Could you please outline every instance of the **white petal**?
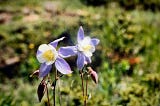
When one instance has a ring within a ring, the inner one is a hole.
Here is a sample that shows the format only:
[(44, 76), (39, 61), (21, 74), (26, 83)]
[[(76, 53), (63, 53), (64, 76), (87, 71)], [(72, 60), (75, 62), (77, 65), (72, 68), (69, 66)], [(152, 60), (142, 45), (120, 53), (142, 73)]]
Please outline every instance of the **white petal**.
[(52, 61), (48, 61), (47, 60), (46, 65), (50, 65), (54, 63), (55, 61), (56, 60)]
[(95, 52), (95, 46), (92, 45), (91, 50), (90, 48), (90, 52), (93, 52), (91, 53)]
[(41, 44), (38, 49), (39, 51), (44, 52), (51, 49), (50, 46), (49, 46), (46, 44)]
[(91, 38), (89, 37), (85, 37), (82, 41), (81, 43), (80, 41), (80, 45), (86, 45), (90, 44), (91, 40)]
[(86, 57), (91, 57), (92, 56), (92, 52), (86, 51), (88, 52), (83, 52)]
[(42, 54), (40, 55), (38, 55), (37, 58), (40, 63), (44, 63), (46, 61), (43, 57)]

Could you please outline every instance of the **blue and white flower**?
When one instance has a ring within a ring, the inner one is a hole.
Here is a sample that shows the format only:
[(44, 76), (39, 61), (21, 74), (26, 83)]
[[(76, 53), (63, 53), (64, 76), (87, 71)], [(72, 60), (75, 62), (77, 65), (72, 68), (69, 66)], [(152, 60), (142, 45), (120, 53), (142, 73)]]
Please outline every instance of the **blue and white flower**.
[(78, 31), (77, 36), (77, 44), (74, 46), (61, 47), (58, 52), (59, 52), (60, 56), (65, 58), (68, 57), (76, 55), (78, 56), (77, 59), (77, 66), (79, 70), (83, 70), (81, 69), (83, 68), (85, 64), (91, 63), (91, 57), (93, 54), (94, 51), (95, 53), (95, 46), (99, 44), (100, 40), (96, 38), (92, 38), (92, 39), (89, 37), (84, 37), (84, 31), (82, 27), (83, 26), (81, 26)]
[[(56, 51), (56, 49), (58, 42), (64, 39), (64, 37), (61, 38), (56, 40), (48, 44), (41, 44), (38, 49), (36, 56), (39, 62), (42, 63), (39, 70), (39, 77), (43, 77), (47, 75), (51, 70), (52, 66), (52, 64), (55, 64), (56, 69), (61, 73), (64, 74), (68, 74), (72, 73), (71, 69), (69, 65), (69, 64), (60, 56), (65, 53), (61, 52)], [(61, 54), (59, 53), (63, 53)]]

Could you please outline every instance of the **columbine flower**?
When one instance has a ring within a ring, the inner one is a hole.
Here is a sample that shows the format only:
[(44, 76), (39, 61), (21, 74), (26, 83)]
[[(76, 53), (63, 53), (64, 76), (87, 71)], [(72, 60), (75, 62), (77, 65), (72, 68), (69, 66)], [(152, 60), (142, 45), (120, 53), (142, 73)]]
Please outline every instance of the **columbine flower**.
[(61, 38), (56, 40), (48, 44), (43, 44), (39, 46), (38, 50), (36, 55), (39, 62), (42, 63), (39, 70), (39, 77), (43, 77), (47, 75), (50, 71), (52, 67), (53, 62), (54, 63), (56, 68), (60, 73), (65, 74), (70, 74), (72, 72), (69, 65), (68, 64), (60, 55), (62, 54), (59, 54), (64, 52), (59, 52), (55, 50), (57, 49), (55, 49), (57, 46), (58, 42), (64, 39), (64, 37)]
[(77, 62), (77, 66), (80, 71), (84, 66), (84, 64), (92, 63), (91, 62), (91, 57), (93, 53), (95, 50), (95, 46), (98, 45), (99, 41), (99, 40), (95, 38), (91, 39), (90, 37), (84, 37), (84, 32), (82, 27), (82, 25), (79, 29), (77, 36), (77, 43), (79, 43), (75, 45), (77, 46), (73, 46), (61, 47), (59, 50), (59, 54), (61, 54), (61, 56), (65, 58), (65, 57), (69, 57), (74, 55), (78, 55)]

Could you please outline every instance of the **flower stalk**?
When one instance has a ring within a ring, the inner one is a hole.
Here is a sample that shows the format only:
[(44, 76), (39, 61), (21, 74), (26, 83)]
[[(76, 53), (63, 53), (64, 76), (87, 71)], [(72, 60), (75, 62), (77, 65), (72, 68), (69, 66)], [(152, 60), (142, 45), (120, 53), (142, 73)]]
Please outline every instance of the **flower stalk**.
[(55, 71), (55, 77), (54, 75), (55, 78), (53, 84), (53, 106), (57, 105), (56, 104), (56, 95), (55, 97), (56, 93), (56, 81), (58, 80), (57, 77), (57, 68)]
[(48, 106), (50, 106), (50, 102), (48, 89), (48, 84), (47, 82), (46, 91), (47, 89), (47, 94)]
[(82, 85), (82, 89), (83, 97), (84, 99), (84, 81), (83, 74), (83, 70), (79, 71), (80, 73), (81, 81)]
[(88, 92), (88, 79), (89, 75), (87, 75), (86, 82), (86, 87), (85, 91), (86, 89), (85, 93), (86, 91), (85, 95), (84, 106), (87, 106)]

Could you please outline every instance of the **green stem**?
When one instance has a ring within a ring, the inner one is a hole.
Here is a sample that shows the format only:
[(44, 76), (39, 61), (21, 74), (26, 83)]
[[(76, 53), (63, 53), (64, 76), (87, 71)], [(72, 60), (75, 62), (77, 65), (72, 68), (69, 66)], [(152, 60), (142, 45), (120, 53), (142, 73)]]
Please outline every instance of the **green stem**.
[(56, 102), (55, 104), (56, 100), (56, 96), (55, 98), (56, 92), (56, 87), (57, 75), (57, 68), (55, 71), (55, 81), (52, 83), (54, 83), (53, 96), (53, 106), (55, 106)]
[(61, 106), (61, 96), (60, 87), (60, 83), (59, 85), (60, 81), (59, 79), (58, 88), (59, 100), (59, 105)]
[(88, 90), (88, 77), (87, 75), (86, 82), (86, 91), (84, 103), (84, 106), (87, 106), (87, 102), (88, 94), (87, 88)]
[[(47, 94), (48, 106), (50, 106), (50, 101), (49, 96), (48, 87), (46, 85)], [(47, 84), (48, 86), (48, 83)]]
[(83, 72), (81, 70), (80, 73), (82, 84), (82, 88), (83, 96), (84, 98), (84, 82), (83, 79), (84, 81), (83, 76)]

